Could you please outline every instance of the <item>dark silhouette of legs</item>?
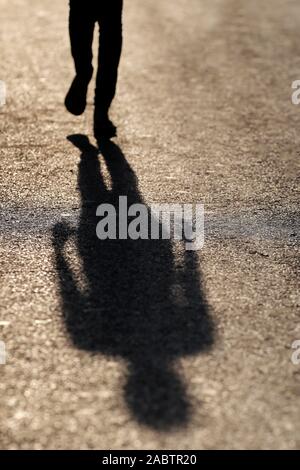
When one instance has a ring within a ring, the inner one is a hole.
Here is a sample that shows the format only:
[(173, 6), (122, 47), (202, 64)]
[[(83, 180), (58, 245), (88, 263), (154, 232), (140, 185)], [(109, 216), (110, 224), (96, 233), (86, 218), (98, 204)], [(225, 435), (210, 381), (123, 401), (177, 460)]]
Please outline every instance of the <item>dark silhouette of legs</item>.
[(118, 69), (122, 47), (122, 8), (123, 0), (113, 0), (115, 1), (106, 2), (101, 8), (97, 19), (100, 27), (98, 65), (98, 69), (96, 82), (95, 99), (94, 128), (94, 134), (97, 140), (103, 137), (114, 137), (116, 134), (116, 128), (111, 122), (108, 117), (108, 112), (116, 92), (116, 88), (118, 75)]
[(96, 83), (95, 102), (96, 107), (100, 113), (108, 113), (109, 108), (115, 95), (118, 73), (118, 68), (121, 54), (122, 44), (122, 0), (116, 0), (107, 2), (101, 7), (98, 19), (100, 30), (99, 43), (98, 68)]
[(70, 35), (72, 55), (74, 60), (75, 68), (77, 76), (86, 80), (90, 80), (93, 72), (92, 61), (93, 56), (92, 53), (92, 46), (95, 20), (95, 16), (93, 10), (87, 7), (89, 3), (83, 2), (78, 2), (78, 0), (70, 0), (69, 32)]
[(71, 49), (75, 67), (76, 74), (65, 100), (65, 104), (68, 111), (75, 115), (81, 115), (85, 110), (88, 85), (92, 77), (93, 72), (92, 59), (92, 46), (95, 21), (95, 17), (93, 9), (83, 6), (82, 2), (75, 0), (70, 0), (69, 30), (71, 45)]
[(97, 21), (100, 28), (99, 43), (98, 66), (95, 94), (94, 133), (97, 140), (103, 137), (112, 137), (116, 135), (116, 129), (109, 119), (108, 115), (111, 104), (115, 95), (118, 75), (118, 69), (122, 46), (122, 10), (123, 0), (112, 0), (108, 1), (86, 0), (82, 2), (78, 0), (70, 0), (70, 6), (69, 29), (72, 55), (74, 60), (76, 76), (66, 97), (65, 104), (69, 112), (76, 115), (82, 114), (86, 106), (87, 89), (93, 73), (92, 60), (92, 49), (94, 26)]

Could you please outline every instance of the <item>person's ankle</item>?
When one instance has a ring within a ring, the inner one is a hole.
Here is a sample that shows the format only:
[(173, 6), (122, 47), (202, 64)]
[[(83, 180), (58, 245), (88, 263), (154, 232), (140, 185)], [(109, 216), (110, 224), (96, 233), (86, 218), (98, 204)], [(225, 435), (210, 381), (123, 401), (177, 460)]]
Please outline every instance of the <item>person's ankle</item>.
[(108, 121), (109, 119), (109, 110), (105, 108), (95, 105), (94, 117), (96, 121)]
[(89, 84), (92, 78), (93, 74), (93, 67), (90, 68), (85, 71), (76, 71), (75, 79), (76, 79), (80, 82), (87, 85)]

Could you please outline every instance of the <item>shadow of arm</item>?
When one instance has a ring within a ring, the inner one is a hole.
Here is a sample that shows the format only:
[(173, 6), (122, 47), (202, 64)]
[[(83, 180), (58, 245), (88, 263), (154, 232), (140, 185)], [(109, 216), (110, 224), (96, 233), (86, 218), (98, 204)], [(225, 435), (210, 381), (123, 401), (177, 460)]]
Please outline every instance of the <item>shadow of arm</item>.
[(72, 271), (67, 261), (64, 253), (64, 249), (67, 242), (74, 234), (75, 232), (67, 223), (59, 223), (54, 226), (52, 234), (52, 242), (54, 250), (56, 270), (58, 276), (60, 293), (63, 303), (63, 310), (68, 313), (70, 311), (74, 312), (74, 308), (80, 312), (82, 307), (85, 303), (85, 298), (78, 286)]

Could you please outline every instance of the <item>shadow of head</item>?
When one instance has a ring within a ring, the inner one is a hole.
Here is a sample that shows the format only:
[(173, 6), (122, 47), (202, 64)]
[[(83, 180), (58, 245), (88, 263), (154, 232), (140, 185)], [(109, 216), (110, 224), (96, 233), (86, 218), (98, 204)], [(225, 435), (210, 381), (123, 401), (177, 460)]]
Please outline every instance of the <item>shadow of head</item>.
[[(210, 348), (213, 342), (213, 324), (208, 311), (201, 287), (198, 258), (195, 252), (182, 249), (176, 256), (172, 240), (131, 239), (99, 240), (96, 236), (96, 209), (100, 203), (111, 203), (115, 208), (118, 217), (118, 201), (120, 196), (127, 196), (129, 204), (145, 204), (139, 190), (136, 176), (117, 145), (109, 141), (102, 143), (98, 149), (92, 146), (86, 136), (72, 136), (68, 139), (81, 151), (78, 180), (82, 202), (79, 223), (75, 230), (63, 224), (56, 225), (53, 230), (53, 244), (62, 306), (66, 328), (76, 347), (88, 351), (122, 359), (128, 364), (127, 382), (124, 392), (127, 405), (138, 422), (157, 429), (165, 430), (184, 425), (189, 421), (190, 407), (186, 387), (178, 372), (176, 361), (185, 356), (198, 354)], [(65, 245), (70, 237), (75, 246), (76, 254), (82, 267), (82, 275), (86, 280), (84, 290), (78, 286), (72, 267), (72, 263), (66, 255)], [(110, 189), (106, 184), (100, 168), (105, 163), (111, 179)], [(104, 157), (100, 166), (99, 153)]]

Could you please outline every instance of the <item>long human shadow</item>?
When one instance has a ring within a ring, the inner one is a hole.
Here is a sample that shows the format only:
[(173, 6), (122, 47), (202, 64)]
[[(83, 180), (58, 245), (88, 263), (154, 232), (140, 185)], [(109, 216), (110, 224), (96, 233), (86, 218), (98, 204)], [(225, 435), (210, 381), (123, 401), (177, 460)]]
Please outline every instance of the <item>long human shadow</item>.
[[(129, 409), (138, 422), (159, 430), (166, 430), (187, 424), (191, 413), (191, 409), (185, 384), (176, 369), (176, 360), (187, 355), (193, 355), (208, 349), (213, 344), (213, 324), (202, 292), (196, 252), (184, 251), (181, 262), (176, 266), (171, 240), (99, 240), (96, 235), (96, 226), (100, 219), (95, 215), (98, 204), (110, 203), (118, 210), (119, 196), (127, 196), (129, 205), (144, 202), (138, 188), (137, 178), (119, 147), (111, 142), (102, 143), (100, 150), (111, 178), (111, 189), (107, 187), (102, 176), (98, 149), (91, 145), (87, 137), (82, 135), (73, 135), (68, 138), (81, 152), (78, 180), (82, 203), (78, 228), (74, 229), (64, 223), (57, 224), (53, 230), (53, 242), (60, 293), (66, 328), (75, 346), (83, 350), (123, 359), (128, 364), (128, 373), (124, 396)], [(85, 280), (85, 288), (78, 286), (73, 270), (66, 256), (65, 244), (71, 236), (74, 240)]]

